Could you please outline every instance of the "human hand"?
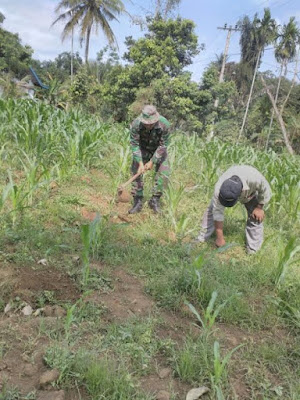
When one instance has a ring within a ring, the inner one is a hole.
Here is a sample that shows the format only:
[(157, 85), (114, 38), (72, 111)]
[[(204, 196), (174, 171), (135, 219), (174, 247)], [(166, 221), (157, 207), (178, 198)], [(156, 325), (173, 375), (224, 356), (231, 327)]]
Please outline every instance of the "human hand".
[(219, 238), (218, 236), (215, 242), (215, 243), (218, 248), (224, 246), (226, 243), (224, 237)]
[(260, 223), (262, 222), (265, 216), (264, 210), (260, 208), (255, 208), (252, 213), (251, 216), (252, 217)]
[(139, 163), (139, 165), (138, 169), (137, 174), (143, 174), (145, 171), (145, 166), (142, 161)]
[(153, 162), (151, 159), (150, 161), (146, 163), (144, 167), (145, 167), (145, 171), (151, 170), (153, 167)]

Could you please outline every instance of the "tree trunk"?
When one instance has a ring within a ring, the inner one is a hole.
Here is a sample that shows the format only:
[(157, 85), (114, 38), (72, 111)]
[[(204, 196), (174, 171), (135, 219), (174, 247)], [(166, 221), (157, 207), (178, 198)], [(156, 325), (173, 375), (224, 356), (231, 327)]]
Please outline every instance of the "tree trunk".
[[(274, 108), (272, 108), (272, 112), (271, 117), (268, 134), (266, 142), (265, 149), (266, 150), (268, 149), (269, 141), (271, 133), (273, 123), (274, 115)], [(282, 61), (280, 72), (278, 83), (276, 91), (275, 100), (275, 104), (277, 105), (279, 91), (281, 83), (283, 68), (284, 64)]]
[(258, 53), (256, 64), (251, 86), (249, 95), (246, 107), (245, 113), (243, 119), (242, 126), (239, 133), (238, 139), (240, 138), (243, 132), (247, 117), (250, 104), (255, 81), (258, 69), (259, 63), (261, 56), (262, 49), (260, 49)]
[(161, 7), (162, 8), (161, 0), (156, 0), (156, 5), (155, 18), (158, 17), (159, 13), (160, 15), (162, 11)]
[[(223, 56), (221, 69), (219, 77), (219, 83), (222, 83), (224, 80), (224, 75), (227, 57), (228, 52), (229, 48), (230, 40), (232, 29), (230, 28), (229, 27), (226, 40), (224, 53)], [(215, 121), (212, 122), (212, 127), (208, 136), (207, 140), (208, 142), (211, 141), (214, 136), (214, 129)], [(219, 98), (218, 96), (215, 100), (214, 104), (214, 108), (217, 109), (219, 104)]]
[(74, 28), (72, 28), (71, 43), (71, 83), (73, 80), (73, 68), (74, 52)]
[(85, 54), (85, 63), (88, 64), (88, 60), (89, 48), (90, 35), (91, 31), (91, 27), (90, 25), (87, 29), (86, 39)]
[(294, 74), (290, 88), (290, 89), (282, 105), (280, 110), (280, 114), (282, 115), (285, 107), (289, 98), (293, 88), (296, 82), (296, 81), (298, 74), (298, 65), (299, 61), (300, 47), (299, 47), (297, 52), (296, 61), (295, 67)]
[(286, 129), (284, 121), (281, 114), (278, 109), (274, 98), (269, 89), (262, 75), (260, 76), (263, 86), (264, 86), (272, 104), (276, 117), (281, 128), (285, 144), (289, 153), (294, 156), (294, 151), (289, 141), (288, 135)]

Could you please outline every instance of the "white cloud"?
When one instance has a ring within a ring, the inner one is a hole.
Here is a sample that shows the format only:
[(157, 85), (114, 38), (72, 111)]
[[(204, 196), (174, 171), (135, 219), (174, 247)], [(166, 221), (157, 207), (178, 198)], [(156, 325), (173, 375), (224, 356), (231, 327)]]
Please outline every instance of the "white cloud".
[(62, 51), (70, 51), (70, 40), (66, 39), (63, 44), (61, 40), (61, 33), (63, 28), (62, 24), (51, 26), (56, 17), (55, 11), (56, 2), (48, 0), (44, 1), (32, 0), (25, 0), (20, 4), (16, 5), (14, 0), (2, 0), (0, 11), (5, 15), (4, 28), (12, 32), (18, 33), (21, 39), (23, 44), (29, 44), (34, 50), (34, 57), (44, 60), (45, 59), (53, 58)]
[[(63, 43), (61, 40), (61, 34), (63, 29), (64, 23), (58, 23), (53, 26), (51, 26), (57, 16), (55, 9), (59, 0), (21, 0), (1, 0), (0, 11), (5, 15), (4, 28), (12, 32), (18, 33), (21, 39), (23, 44), (29, 44), (34, 50), (34, 57), (43, 60), (53, 59), (60, 53), (64, 51), (70, 51), (71, 44), (71, 40), (67, 38)], [(120, 20), (120, 24), (116, 22), (112, 22), (112, 27), (118, 37), (118, 42), (121, 54), (125, 51), (125, 47), (123, 43), (125, 36), (132, 35), (136, 37), (142, 34), (136, 26), (130, 26), (127, 18), (123, 17)], [(100, 30), (98, 35), (92, 35), (90, 42), (90, 58), (96, 58), (96, 53), (108, 43)], [(80, 48), (78, 37), (75, 31), (74, 42), (74, 50), (79, 52), (83, 58), (84, 53), (84, 48)]]

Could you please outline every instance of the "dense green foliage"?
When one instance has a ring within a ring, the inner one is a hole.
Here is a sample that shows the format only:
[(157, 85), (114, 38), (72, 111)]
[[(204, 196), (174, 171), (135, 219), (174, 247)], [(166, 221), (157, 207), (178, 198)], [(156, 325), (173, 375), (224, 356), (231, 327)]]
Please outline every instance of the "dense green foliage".
[[(33, 64), (37, 72), (41, 78), (47, 82), (49, 79), (49, 74), (52, 79), (56, 79), (62, 83), (70, 79), (71, 63), (71, 52), (63, 52), (56, 57), (53, 61), (51, 60), (41, 62), (37, 60), (34, 60)], [(73, 55), (73, 73), (76, 74), (78, 73), (83, 62), (78, 52)]]
[(26, 45), (22, 45), (21, 40), (18, 34), (14, 34), (2, 28), (2, 24), (5, 18), (1, 13), (0, 18), (0, 72), (12, 73), (16, 78), (22, 78), (28, 74), (28, 68), (31, 58), (33, 51), (30, 46)]

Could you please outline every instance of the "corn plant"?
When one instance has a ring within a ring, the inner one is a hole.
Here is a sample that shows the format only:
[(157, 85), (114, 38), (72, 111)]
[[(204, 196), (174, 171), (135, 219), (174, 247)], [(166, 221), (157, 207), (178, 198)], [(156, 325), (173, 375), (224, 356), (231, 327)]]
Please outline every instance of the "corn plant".
[(211, 375), (211, 379), (212, 385), (216, 394), (216, 400), (225, 400), (225, 398), (221, 386), (224, 379), (227, 375), (227, 366), (233, 354), (240, 348), (245, 345), (242, 344), (232, 349), (223, 359), (220, 353), (220, 345), (218, 341), (214, 341), (214, 351), (213, 372)]
[(25, 185), (28, 192), (28, 205), (32, 207), (33, 201), (33, 194), (34, 190), (40, 187), (44, 184), (48, 182), (45, 175), (49, 175), (49, 170), (39, 163), (36, 157), (31, 158), (24, 152), (22, 152), (25, 158), (25, 161), (21, 160), (25, 174)]
[(294, 237), (292, 237), (281, 252), (278, 264), (275, 270), (275, 283), (276, 287), (280, 287), (283, 284), (287, 274), (289, 267), (297, 262), (299, 262), (299, 260), (294, 260), (294, 258), (300, 251), (300, 244), (297, 244), (298, 240), (298, 238)]
[[(110, 175), (112, 182), (113, 194), (117, 193), (117, 189), (123, 181), (128, 179), (129, 171), (129, 166), (131, 158), (131, 152), (127, 142), (126, 146), (120, 145), (115, 146), (117, 152), (115, 160), (112, 164), (110, 157), (109, 163), (106, 167), (106, 172)], [(115, 201), (115, 197), (113, 197), (113, 202)]]
[(280, 311), (283, 316), (288, 322), (289, 326), (290, 326), (298, 332), (300, 332), (300, 311), (298, 307), (292, 306), (289, 302), (277, 297), (269, 297), (270, 301), (278, 307)]
[(90, 276), (90, 257), (91, 251), (94, 256), (96, 251), (99, 247), (101, 240), (101, 235), (100, 218), (97, 214), (97, 217), (89, 224), (82, 225), (81, 230), (81, 238), (83, 247), (82, 252), (83, 271), (82, 276), (82, 286), (85, 287), (88, 285)]
[[(204, 331), (208, 336), (211, 334), (213, 326), (214, 326), (216, 319), (222, 310), (237, 294), (235, 294), (231, 296), (226, 300), (222, 303), (215, 307), (216, 300), (218, 295), (217, 291), (214, 291), (211, 296), (211, 298), (207, 307), (204, 311), (203, 317), (199, 314), (195, 307), (190, 303), (186, 301), (185, 303), (196, 317), (197, 319)], [(201, 280), (200, 279), (199, 284), (201, 284)]]
[(8, 171), (8, 175), (10, 188), (7, 193), (8, 193), (11, 201), (11, 208), (12, 222), (13, 226), (15, 225), (17, 218), (17, 216), (18, 212), (22, 212), (24, 209), (28, 207), (28, 200), (31, 194), (34, 189), (33, 188), (29, 190), (26, 187), (26, 183), (25, 183), (18, 185), (15, 183), (13, 179), (10, 171)]
[(192, 278), (193, 286), (197, 288), (196, 290), (199, 292), (201, 288), (201, 281), (202, 283), (201, 276), (201, 270), (204, 266), (207, 260), (206, 256), (204, 253), (200, 253), (193, 261), (193, 262), (189, 264), (187, 268), (188, 268), (191, 274)]
[(0, 198), (0, 212), (4, 207), (4, 206), (6, 203), (7, 199), (9, 196), (11, 189), (12, 191), (12, 186), (10, 181), (3, 189), (2, 194)]
[(82, 284), (85, 288), (86, 287), (88, 283), (90, 274), (90, 261), (89, 257), (90, 251), (91, 231), (90, 224), (86, 224), (81, 226), (81, 238), (83, 247), (82, 254), (83, 269), (82, 280)]
[(76, 307), (76, 303), (67, 309), (67, 313), (65, 319), (64, 324), (65, 338), (68, 343), (69, 341), (71, 331), (71, 327), (75, 319), (74, 315), (74, 311)]
[(169, 184), (166, 190), (166, 200), (167, 212), (174, 231), (176, 235), (177, 239), (181, 240), (182, 239), (189, 234), (190, 234), (196, 230), (197, 228), (189, 229), (190, 219), (184, 212), (178, 216), (178, 211), (179, 205), (183, 198), (184, 194), (184, 187), (181, 183), (177, 189), (173, 184)]

